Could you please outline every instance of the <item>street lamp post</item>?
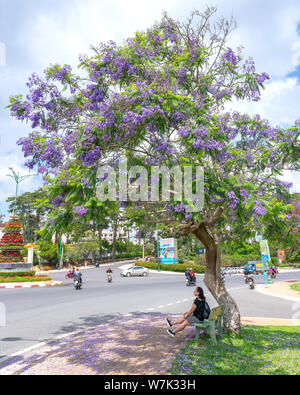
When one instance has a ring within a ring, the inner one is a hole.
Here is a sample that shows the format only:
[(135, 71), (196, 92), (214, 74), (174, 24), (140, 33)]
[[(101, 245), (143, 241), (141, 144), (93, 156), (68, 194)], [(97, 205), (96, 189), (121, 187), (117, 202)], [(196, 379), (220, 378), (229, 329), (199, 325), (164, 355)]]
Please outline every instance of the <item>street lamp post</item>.
[(16, 199), (18, 195), (18, 191), (19, 185), (22, 181), (30, 177), (34, 176), (36, 175), (28, 175), (20, 176), (18, 172), (17, 174), (11, 166), (9, 169), (10, 171), (11, 169), (12, 174), (8, 174), (7, 176), (12, 178), (15, 181), (16, 185), (15, 199), (13, 207), (13, 216), (15, 216), (15, 213)]
[(158, 266), (158, 272), (162, 271), (161, 270), (160, 265), (160, 250), (159, 246), (160, 248), (159, 241), (159, 235), (158, 224), (156, 224), (156, 234), (157, 250)]

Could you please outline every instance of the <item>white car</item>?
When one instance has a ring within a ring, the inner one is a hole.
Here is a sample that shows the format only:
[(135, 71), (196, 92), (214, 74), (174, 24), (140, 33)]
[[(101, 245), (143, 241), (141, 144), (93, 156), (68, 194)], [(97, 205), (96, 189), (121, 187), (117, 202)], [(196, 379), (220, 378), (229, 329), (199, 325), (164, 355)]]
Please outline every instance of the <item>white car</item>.
[(139, 276), (148, 276), (149, 272), (149, 269), (141, 266), (132, 266), (130, 267), (122, 270), (122, 271), (120, 275), (124, 277)]

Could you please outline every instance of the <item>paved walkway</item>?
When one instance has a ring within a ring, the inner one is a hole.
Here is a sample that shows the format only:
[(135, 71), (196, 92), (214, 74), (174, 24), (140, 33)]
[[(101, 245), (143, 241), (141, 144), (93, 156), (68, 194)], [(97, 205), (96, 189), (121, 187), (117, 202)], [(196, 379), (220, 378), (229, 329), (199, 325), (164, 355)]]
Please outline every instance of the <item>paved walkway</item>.
[[(89, 330), (76, 332), (59, 337), (45, 344), (38, 345), (38, 347), (16, 355), (6, 362), (6, 367), (0, 369), (0, 375), (124, 375), (128, 374), (137, 375), (143, 374), (150, 375), (166, 375), (178, 351), (183, 347), (186, 342), (194, 337), (194, 328), (188, 327), (184, 332), (178, 333), (174, 339), (165, 332), (167, 328), (163, 314), (152, 313), (137, 313), (117, 317), (106, 323)], [(245, 317), (241, 319), (243, 325), (300, 325), (300, 319), (290, 320), (273, 318), (251, 317)], [(284, 283), (280, 288), (277, 284), (277, 292), (289, 293), (289, 288)]]

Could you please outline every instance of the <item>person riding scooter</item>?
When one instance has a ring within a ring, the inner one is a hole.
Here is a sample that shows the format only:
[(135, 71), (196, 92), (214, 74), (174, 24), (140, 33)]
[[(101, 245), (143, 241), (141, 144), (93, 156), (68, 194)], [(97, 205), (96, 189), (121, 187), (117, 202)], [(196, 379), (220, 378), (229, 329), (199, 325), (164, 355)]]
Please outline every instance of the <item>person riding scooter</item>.
[(196, 277), (194, 273), (191, 268), (189, 269), (187, 268), (185, 273), (186, 277), (186, 285), (188, 286), (197, 284), (196, 283)]
[(109, 266), (106, 272), (108, 280), (108, 282), (112, 282), (112, 274), (113, 272), (111, 268)]
[(191, 278), (191, 281), (195, 283), (196, 283), (196, 277), (191, 267), (189, 270)]
[(77, 279), (81, 285), (82, 283), (82, 274), (79, 269), (79, 267), (76, 267), (75, 271), (74, 272), (74, 279)]
[(270, 267), (269, 270), (270, 274), (272, 279), (276, 278), (276, 274), (277, 272), (275, 268), (274, 267)]

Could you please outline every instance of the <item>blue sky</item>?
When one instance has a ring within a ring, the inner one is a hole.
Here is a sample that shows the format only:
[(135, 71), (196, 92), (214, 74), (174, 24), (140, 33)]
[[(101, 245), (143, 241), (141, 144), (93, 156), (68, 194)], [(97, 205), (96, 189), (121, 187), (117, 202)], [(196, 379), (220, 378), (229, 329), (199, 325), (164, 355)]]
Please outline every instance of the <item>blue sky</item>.
[[(8, 110), (4, 109), (11, 94), (26, 93), (25, 84), (31, 72), (41, 73), (48, 65), (56, 63), (69, 64), (76, 68), (78, 55), (82, 53), (90, 53), (89, 46), (110, 40), (121, 42), (136, 31), (144, 29), (160, 19), (163, 10), (167, 11), (171, 17), (184, 21), (194, 9), (204, 10), (207, 5), (218, 6), (218, 16), (230, 17), (232, 14), (239, 26), (232, 34), (228, 44), (234, 48), (243, 45), (245, 56), (253, 56), (258, 70), (270, 73), (271, 79), (262, 95), (262, 100), (257, 103), (232, 103), (232, 108), (252, 114), (257, 113), (268, 119), (274, 124), (287, 127), (300, 117), (299, 103), (300, 99), (300, 0), (214, 0), (154, 0), (147, 2), (136, 0), (0, 0), (0, 191), (0, 213), (6, 214), (7, 209), (6, 198), (14, 194), (14, 186), (10, 178), (6, 176), (10, 166), (22, 174), (29, 174), (23, 165), (25, 161), (16, 142), (19, 138), (27, 135), (31, 128), (10, 118)], [(35, 190), (41, 183), (39, 177), (32, 177), (21, 184), (20, 193)], [(300, 174), (285, 173), (285, 179), (294, 182), (294, 190), (300, 191)]]

